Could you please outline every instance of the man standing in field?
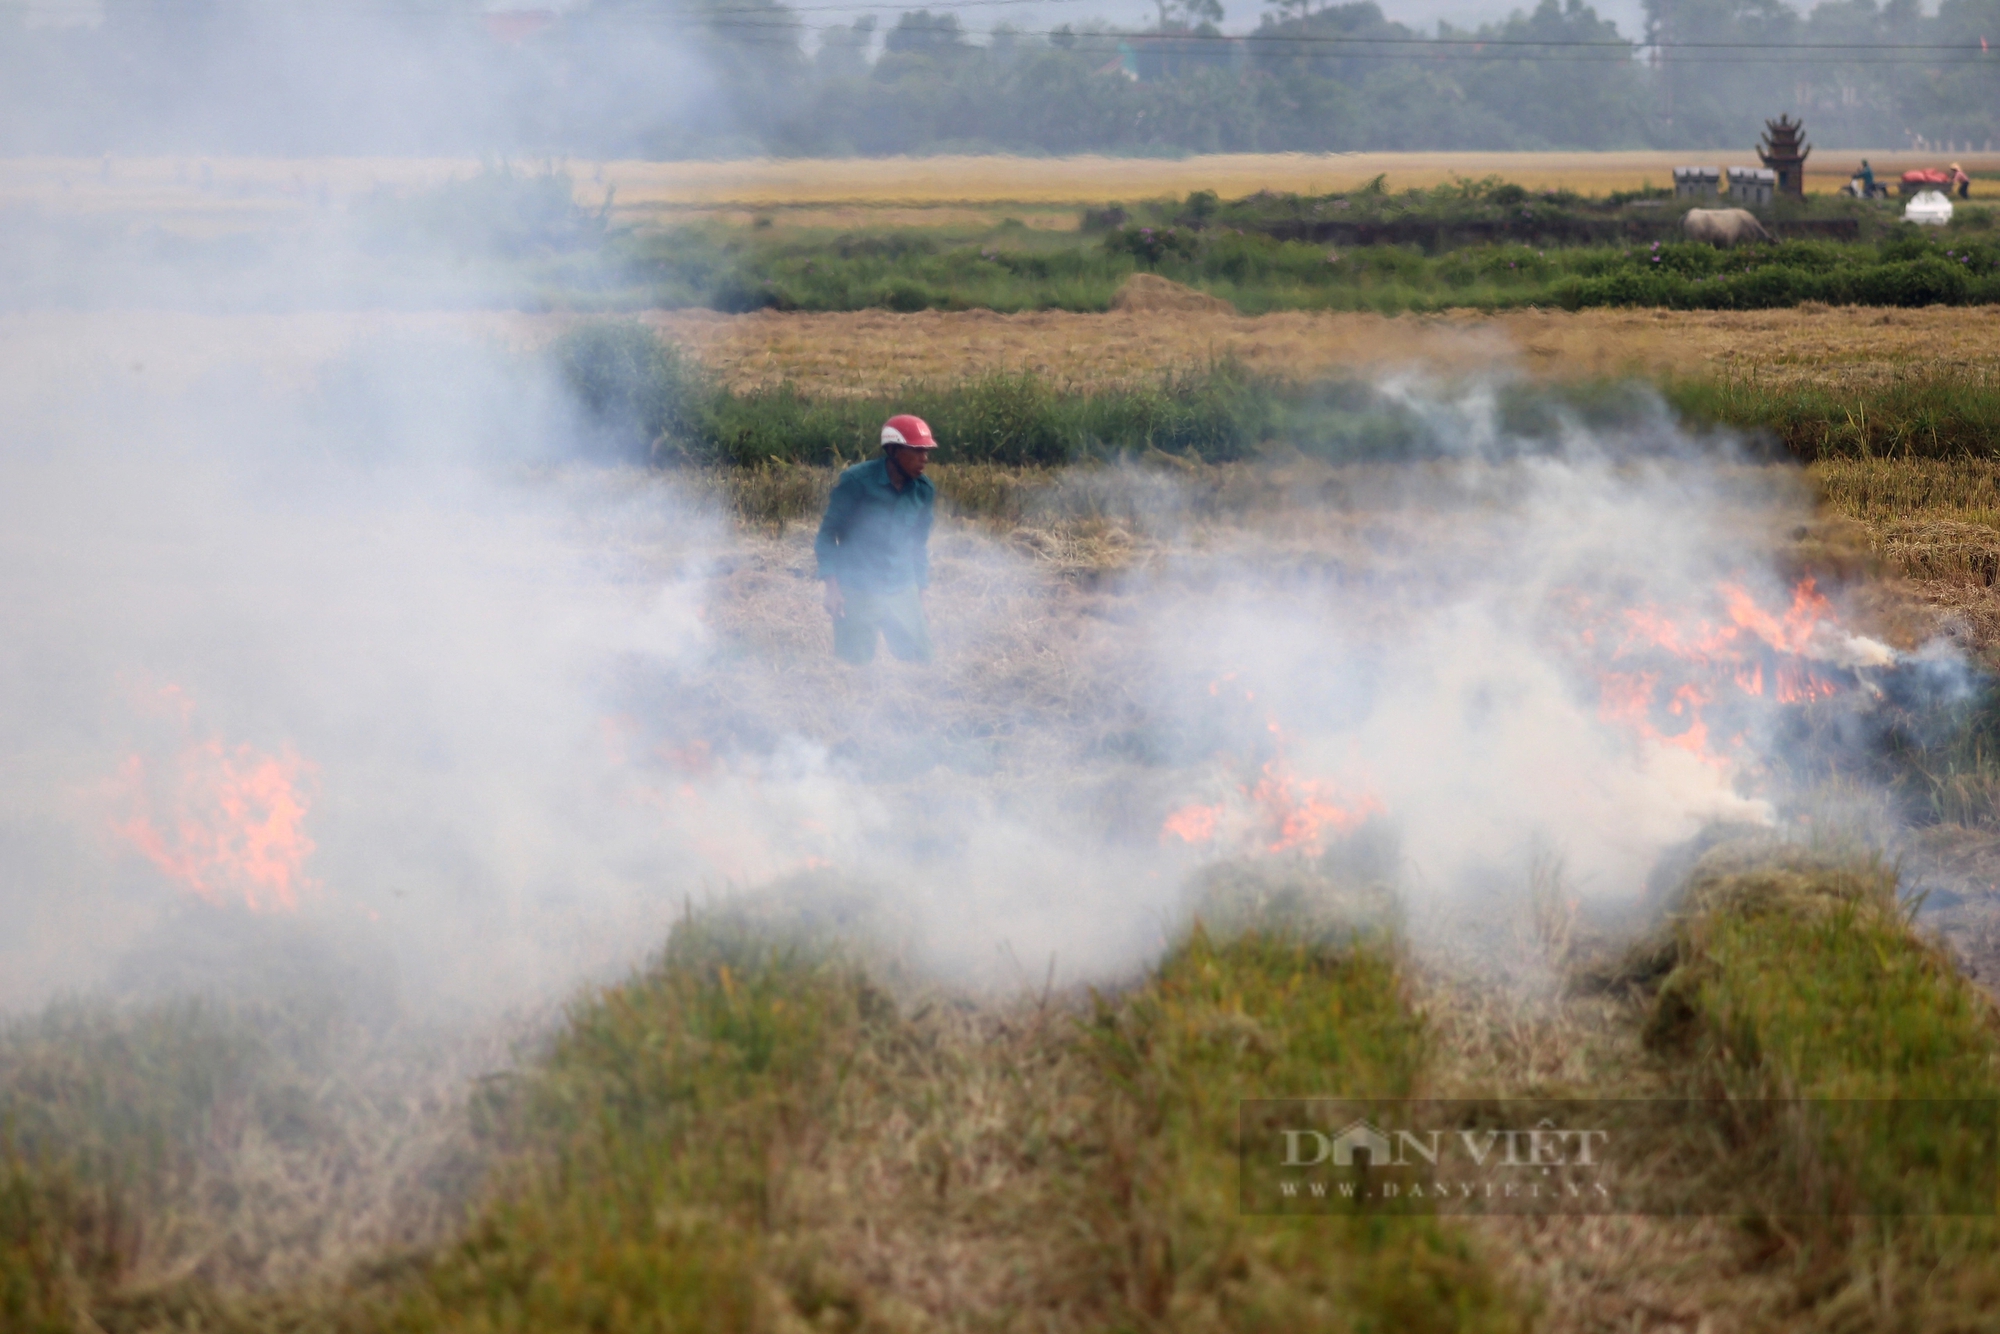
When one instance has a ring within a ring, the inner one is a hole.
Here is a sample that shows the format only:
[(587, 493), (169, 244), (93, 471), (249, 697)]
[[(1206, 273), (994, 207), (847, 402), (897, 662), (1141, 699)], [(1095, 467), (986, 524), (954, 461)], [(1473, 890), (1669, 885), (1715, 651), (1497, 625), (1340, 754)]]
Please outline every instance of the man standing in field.
[(936, 443), (926, 422), (912, 415), (896, 415), (884, 424), (881, 434), (883, 457), (845, 469), (835, 485), (815, 542), (819, 576), (825, 583), (824, 605), (832, 618), (836, 655), (850, 663), (863, 666), (874, 659), (878, 631), (898, 660), (929, 662), (932, 649), (920, 596), (929, 581), (928, 540), (933, 522), (934, 486), (923, 474)]

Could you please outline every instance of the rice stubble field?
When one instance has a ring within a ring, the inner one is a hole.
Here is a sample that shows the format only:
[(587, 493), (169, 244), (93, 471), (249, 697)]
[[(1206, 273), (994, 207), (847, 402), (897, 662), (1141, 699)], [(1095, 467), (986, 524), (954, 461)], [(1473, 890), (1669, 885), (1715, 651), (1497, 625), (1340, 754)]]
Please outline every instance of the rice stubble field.
[[(1991, 1218), (1736, 1217), (1254, 1218), (1237, 1209), (1235, 1099), (1364, 1090), (1378, 1097), (1994, 1097), (2000, 858), (1990, 763), (1924, 773), (1930, 816), (1883, 849), (1792, 819), (1783, 832), (1717, 819), (1646, 884), (1580, 885), (1555, 848), (1521, 862), (1495, 919), (1463, 906), (1412, 922), (1398, 852), (1357, 822), (1297, 847), (1192, 857), (1183, 905), (1140, 964), (1062, 987), (1024, 958), (975, 983), (928, 958), (872, 886), (815, 865), (730, 877), (624, 980), (428, 1057), (414, 1033), (371, 1047), (334, 1012), (292, 1018), (354, 1039), (365, 1061), (307, 1041), (293, 1070), (267, 1013), (132, 1006), (17, 1017), (0, 1037), (9, 1135), (70, 1117), (91, 1139), (52, 1177), (10, 1148), (0, 1162), (1, 1313), (33, 1330), (1322, 1329), (1724, 1330), (1989, 1327), (2000, 1300)], [(680, 697), (674, 780), (695, 782), (779, 722), (951, 837), (950, 812), (990, 808), (1159, 849), (1173, 786), (1211, 759), (1149, 709), (1157, 690), (1220, 701), (1227, 687), (1201, 630), (1242, 605), (1298, 601), (1347, 618), (1323, 643), (1405, 644), (1436, 591), (1505, 565), (1530, 464), (1329, 463), (1274, 451), (1245, 462), (1152, 460), (1054, 470), (944, 464), (933, 610), (941, 661), (856, 674), (830, 659), (808, 543), (833, 472), (810, 466), (625, 477), (634, 504), (685, 504), (723, 525), (701, 609), (719, 656), (651, 690)], [(1167, 302), (1099, 315), (646, 313), (729, 387), (846, 396), (1030, 370), (1070, 388), (1126, 385), (1227, 358), (1279, 379), (1408, 377), (1440, 384), (1724, 376), (1782, 385), (1882, 386), (1921, 366), (1991, 380), (1994, 310), (1514, 313), (1496, 316), (1236, 315)], [(1826, 458), (1812, 464), (1731, 462), (1709, 534), (1740, 558), (1840, 593), (1846, 628), (1905, 654), (1941, 637), (1987, 668), (2000, 661), (2000, 468), (1988, 459)], [(533, 357), (578, 317), (487, 312), (131, 313), (0, 316), (0, 353), (38, 380), (120, 373), (164, 395), (239, 378), (310, 396), (359, 348), (478, 343)], [(934, 200), (939, 164), (889, 164), (843, 181), (832, 167), (702, 164), (607, 173), (635, 208)], [(1222, 165), (978, 163), (964, 167), (963, 199), (1069, 199), (1081, 180), (1161, 191), (1235, 180)], [(1560, 161), (1503, 168), (1603, 188), (1658, 164)], [(1344, 180), (1313, 159), (1286, 166), (1322, 189)], [(100, 1070), (158, 1071), (164, 1082), (106, 1085)], [(1777, 1169), (1749, 1152), (1724, 1164), (1754, 1181)], [(664, 584), (683, 554), (638, 550)], [(1834, 1193), (1885, 1189), (1828, 1168)], [(1661, 470), (1627, 457), (1613, 478)]]
[[(2000, 364), (2000, 307), (1893, 309), (1811, 307), (1749, 312), (1529, 311), (1411, 316), (1300, 312), (1248, 317), (1206, 309), (1116, 310), (1104, 314), (868, 311), (836, 314), (644, 312), (641, 322), (683, 347), (737, 392), (788, 385), (814, 397), (875, 395), (915, 382), (947, 384), (988, 374), (1032, 372), (1075, 391), (1152, 382), (1164, 372), (1230, 358), (1263, 375), (1298, 380), (1416, 370), (1448, 376), (1493, 371), (1556, 379), (1740, 377), (1775, 386), (1875, 387), (1926, 372), (1990, 381)], [(92, 348), (127, 365), (135, 378), (179, 379), (247, 366), (284, 381), (306, 383), (328, 362), (382, 339), (471, 338), (530, 353), (590, 316), (503, 312), (333, 312), (216, 315), (134, 309), (112, 318), (54, 312), (0, 314), (0, 347), (50, 374), (76, 373), (67, 357), (86, 331)]]

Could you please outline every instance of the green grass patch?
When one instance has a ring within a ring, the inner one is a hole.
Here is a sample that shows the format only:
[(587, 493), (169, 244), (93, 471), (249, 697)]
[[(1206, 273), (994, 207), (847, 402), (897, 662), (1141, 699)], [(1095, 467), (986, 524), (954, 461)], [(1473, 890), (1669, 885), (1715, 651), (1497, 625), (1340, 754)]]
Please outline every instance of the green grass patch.
[(624, 239), (604, 252), (631, 300), (662, 306), (707, 306), (722, 310), (1106, 310), (1124, 279), (1148, 271), (1223, 298), (1247, 315), (1291, 309), (1397, 312), (1459, 308), (1659, 306), (1681, 309), (1762, 309), (1805, 302), (1894, 306), (2000, 302), (2000, 251), (1987, 209), (1969, 209), (1945, 229), (1918, 228), (1870, 206), (1816, 202), (1855, 228), (1850, 239), (1805, 236), (1725, 250), (1681, 240), (1673, 202), (1593, 201), (1474, 182), (1481, 190), (1335, 197), (1259, 196), (1225, 204), (1203, 196), (1093, 216), (1117, 220), (1104, 232), (1038, 233), (1019, 226), (771, 233), (706, 225)]
[(1773, 385), (1753, 378), (1690, 379), (1671, 382), (1663, 388), (1669, 402), (1691, 419), (1770, 432), (1796, 457), (1807, 461), (1839, 458), (1976, 459), (2000, 456), (2000, 385), (1985, 377), (1950, 371), (1912, 374), (1884, 384), (1839, 387), (1810, 384)]
[[(471, 1104), (470, 1153), (493, 1168), (488, 1192), (454, 1242), (399, 1256), (330, 1255), (279, 1282), (258, 1281), (258, 1265), (219, 1266), (203, 1258), (218, 1251), (247, 1257), (290, 1240), (273, 1221), (272, 1181), (232, 1169), (232, 1153), (253, 1164), (291, 1146), (335, 1145), (377, 1127), (325, 1116), (344, 1069), (310, 1057), (310, 1015), (269, 1014), (215, 1001), (178, 1001), (126, 1010), (61, 1005), (7, 1032), (0, 1052), (0, 1327), (13, 1331), (267, 1330), (742, 1330), (766, 1327), (788, 1296), (764, 1262), (763, 1242), (788, 1216), (779, 1184), (790, 1160), (812, 1152), (814, 1129), (870, 1015), (894, 1012), (854, 968), (721, 921), (685, 923), (650, 970), (579, 1003), (545, 1055), (524, 1074), (485, 1082)], [(308, 1206), (346, 1207), (308, 1179), (318, 1172), (367, 1171), (332, 1148), (296, 1163)], [(134, 1259), (182, 1232), (187, 1245), (154, 1254), (150, 1273), (134, 1274)], [(429, 1187), (450, 1196), (449, 1159), (428, 1164)]]
[[(993, 1111), (929, 1107), (942, 1088), (922, 1053), (938, 1041), (855, 968), (721, 918), (683, 925), (659, 966), (579, 1008), (547, 1059), (492, 1109), (491, 1133), (506, 1143), (516, 1170), (464, 1241), (432, 1261), (396, 1304), (399, 1329), (737, 1329), (772, 1327), (797, 1315), (843, 1329), (886, 1307), (861, 1275), (841, 1275), (799, 1257), (838, 1251), (795, 1183), (840, 1126), (842, 1098), (945, 1125)], [(1516, 1329), (1522, 1312), (1454, 1226), (1434, 1220), (1260, 1220), (1238, 1214), (1235, 1175), (1236, 1099), (1341, 1088), (1393, 1096), (1410, 1090), (1427, 1060), (1425, 1023), (1407, 1005), (1394, 952), (1380, 943), (1247, 933), (1221, 944), (1198, 931), (1132, 991), (1102, 999), (1055, 1049), (1072, 1053), (1041, 1075), (1053, 1104), (1032, 1110), (1030, 1140), (1004, 1149), (1026, 1175), (991, 1189), (947, 1154), (912, 1180), (935, 1209), (948, 1179), (971, 1197), (975, 1234), (995, 1225), (1070, 1238), (1040, 1255), (1048, 1273), (1015, 1279), (1067, 1327), (1142, 1328), (1162, 1321), (1223, 1329)], [(949, 1049), (953, 1064), (1000, 1060), (1004, 1047)], [(946, 1210), (937, 1226), (965, 1226)]]
[(708, 381), (681, 355), (637, 322), (594, 322), (574, 328), (551, 348), (558, 372), (594, 429), (592, 444), (603, 455), (645, 461), (753, 466), (773, 463), (831, 465), (858, 461), (877, 453), (881, 421), (898, 412), (914, 412), (928, 420), (942, 443), (940, 460), (1048, 467), (1120, 452), (1151, 450), (1213, 460), (1244, 457), (1275, 431), (1273, 385), (1230, 362), (1171, 374), (1150, 385), (1074, 393), (1037, 374), (997, 374), (944, 385), (916, 383), (880, 397), (818, 399), (786, 386), (737, 393)]
[[(1163, 454), (1212, 464), (1252, 458), (1274, 443), (1335, 463), (1445, 457), (1463, 450), (1463, 441), (1403, 400), (1361, 380), (1294, 381), (1259, 375), (1230, 360), (1169, 372), (1150, 384), (1075, 391), (1034, 373), (988, 375), (950, 383), (916, 382), (880, 396), (817, 398), (788, 385), (740, 392), (725, 388), (638, 322), (600, 321), (578, 326), (555, 343), (550, 354), (591, 429), (590, 448), (605, 458), (746, 468), (795, 465), (840, 466), (875, 454), (881, 420), (911, 410), (929, 420), (941, 443), (940, 463), (1044, 468), (1123, 456)], [(1753, 378), (1682, 379), (1661, 386), (1666, 402), (1689, 422), (1737, 428), (1773, 438), (1802, 461), (1845, 457), (1982, 458), (2000, 456), (2000, 388), (1985, 378), (1944, 371), (1862, 386), (1775, 385)], [(1558, 440), (1567, 422), (1609, 428), (1641, 421), (1655, 402), (1642, 385), (1617, 381), (1545, 384), (1517, 381), (1499, 386), (1497, 409), (1506, 432), (1522, 441)]]
[(1941, 954), (1915, 937), (1897, 896), (1894, 870), (1875, 862), (1850, 863), (1780, 852), (1746, 865), (1730, 865), (1739, 850), (1726, 847), (1699, 863), (1689, 890), (1691, 912), (1679, 923), (1679, 967), (1664, 986), (1654, 1019), (1654, 1038), (1663, 1043), (1690, 1042), (1694, 1062), (1732, 1093), (1759, 1096), (1820, 1096), (1837, 1098), (1994, 1096), (1996, 1047), (1988, 1009)]
[(641, 976), (579, 1005), (546, 1059), (517, 1088), (495, 1094), (482, 1111), (487, 1133), (509, 1157), (508, 1177), (462, 1241), (437, 1255), (396, 1302), (395, 1327), (405, 1330), (488, 1329), (677, 1331), (754, 1329), (770, 1324), (772, 1298), (763, 1285), (764, 1241), (789, 1221), (781, 1186), (788, 1163), (813, 1152), (828, 1101), (874, 1016), (894, 1013), (859, 972), (830, 957), (780, 947), (740, 929), (691, 921), (678, 929), (660, 961)]
[[(2000, 1095), (1993, 1011), (1941, 952), (1914, 933), (1890, 868), (1757, 844), (1716, 848), (1696, 866), (1672, 946), (1673, 968), (1660, 987), (1647, 1028), (1650, 1045), (1671, 1059), (1684, 1093), (1732, 1100), (1785, 1099), (1858, 1100), (1852, 1107), (1792, 1118), (1745, 1111), (1735, 1170), (1738, 1182), (1762, 1182), (1766, 1207), (1748, 1221), (1749, 1236), (1781, 1253), (1805, 1304), (1834, 1312), (1875, 1310), (1907, 1328), (1960, 1327), (2000, 1296), (1990, 1258), (1995, 1220), (1941, 1215), (1994, 1205), (1991, 1124), (1972, 1112), (1921, 1122), (1897, 1111), (1897, 1100), (1963, 1100), (1990, 1105)], [(1900, 1285), (1898, 1274), (1925, 1274), (1923, 1283)], [(1849, 1210), (1905, 1216), (1855, 1217)]]
[[(272, 1200), (232, 1221), (225, 1218), (253, 1187), (231, 1175), (225, 1146), (247, 1135), (280, 1156), (303, 1137), (329, 1131), (319, 1084), (327, 1072), (291, 1045), (300, 1037), (300, 1018), (210, 1000), (187, 999), (134, 1007), (62, 1002), (0, 1030), (0, 1328), (32, 1330), (88, 1329), (85, 1312), (116, 1328), (120, 1288), (145, 1262), (160, 1270), (232, 1249), (244, 1233), (275, 1222), (285, 1202)], [(258, 1244), (275, 1247), (301, 1223), (297, 1210), (258, 1237)]]
[(131, 1217), (107, 1190), (81, 1182), (64, 1169), (29, 1159), (13, 1145), (0, 1138), (0, 1326), (14, 1334), (71, 1334), (82, 1329), (81, 1313), (89, 1311), (95, 1295), (107, 1290), (129, 1262)]
[(1105, 1088), (1098, 1115), (1103, 1145), (1087, 1194), (1100, 1200), (1094, 1226), (1104, 1243), (1116, 1243), (1125, 1286), (1142, 1317), (1175, 1326), (1250, 1329), (1499, 1330), (1525, 1328), (1524, 1309), (1475, 1252), (1463, 1227), (1444, 1219), (1359, 1216), (1252, 1218), (1240, 1214), (1237, 1193), (1238, 1106), (1240, 1099), (1329, 1096), (1392, 1098), (1410, 1096), (1428, 1060), (1428, 1029), (1408, 1005), (1393, 949), (1365, 937), (1338, 944), (1252, 932), (1221, 942), (1199, 931), (1164, 960), (1145, 986), (1115, 1001), (1101, 1001), (1083, 1042)]
[[(878, 1275), (844, 1269), (846, 1209), (804, 1183), (851, 1135), (882, 1135), (886, 1117), (916, 1126), (913, 1170), (883, 1165), (902, 1185), (875, 1205), (963, 1231), (965, 1247), (1011, 1247), (1009, 1293), (1053, 1328), (1505, 1330), (1523, 1328), (1522, 1310), (1456, 1226), (1435, 1220), (1247, 1220), (1236, 1211), (1236, 1098), (1363, 1088), (1389, 1097), (1410, 1090), (1428, 1058), (1425, 1023), (1408, 1007), (1394, 950), (1370, 939), (1246, 933), (1221, 944), (1198, 931), (1136, 987), (1065, 1020), (1031, 1056), (1004, 1038), (967, 1044), (915, 1016), (836, 953), (743, 915), (687, 920), (653, 968), (580, 1004), (545, 1056), (517, 1080), (494, 1086), (477, 1109), (483, 1136), (503, 1160), (492, 1195), (460, 1241), (348, 1289), (323, 1317), (332, 1325), (418, 1331), (530, 1329), (667, 1331), (893, 1327), (899, 1300)], [(996, 1081), (1010, 1092), (1011, 1114), (993, 1105)], [(885, 1246), (903, 1219), (881, 1218)]]
[(873, 455), (882, 420), (896, 412), (915, 412), (951, 443), (940, 457), (1012, 465), (1056, 466), (1110, 453), (1149, 450), (1215, 460), (1245, 457), (1276, 426), (1271, 404), (1259, 379), (1230, 363), (1167, 375), (1151, 385), (1069, 394), (1035, 373), (995, 374), (945, 386), (918, 383), (879, 398), (814, 400), (786, 386), (770, 390), (712, 396), (696, 437), (703, 461), (839, 463)]

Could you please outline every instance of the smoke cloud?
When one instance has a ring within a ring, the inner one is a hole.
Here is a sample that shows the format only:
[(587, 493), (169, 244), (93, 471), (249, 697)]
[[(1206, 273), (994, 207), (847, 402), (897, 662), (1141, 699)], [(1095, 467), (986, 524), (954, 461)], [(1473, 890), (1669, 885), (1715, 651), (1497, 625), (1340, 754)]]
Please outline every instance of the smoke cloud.
[(455, 1013), (544, 1002), (639, 960), (691, 903), (777, 900), (795, 919), (884, 938), (923, 974), (978, 987), (1116, 979), (1145, 962), (1199, 909), (1206, 867), (1282, 868), (1362, 842), (1394, 849), (1382, 867), (1416, 933), (1444, 906), (1509, 911), (1537, 857), (1560, 856), (1570, 891), (1606, 903), (1634, 901), (1659, 854), (1712, 820), (1776, 822), (1796, 797), (1802, 710), (1837, 720), (1815, 733), (1864, 751), (1889, 678), (1923, 669), (1932, 701), (1970, 687), (1948, 646), (1905, 656), (1846, 627), (1837, 589), (1814, 586), (1786, 552), (1813, 509), (1796, 473), (1680, 430), (1661, 409), (1511, 428), (1492, 386), (1388, 385), (1384, 395), (1420, 427), (1414, 459), (1374, 465), (1274, 464), (1258, 497), (1233, 516), (1200, 517), (1190, 490), (1156, 473), (1112, 468), (1046, 498), (1048, 540), (1095, 542), (1095, 569), (1076, 570), (977, 524), (945, 524), (937, 540), (939, 664), (852, 669), (831, 660), (804, 526), (781, 536), (741, 532), (719, 518), (695, 479), (576, 464), (587, 431), (537, 360), (461, 335), (354, 340), (303, 375), (244, 370), (219, 321), (154, 317), (151, 334), (205, 370), (165, 382), (131, 369), (129, 333), (106, 317), (11, 317), (10, 344), (38, 346), (1, 375), (0, 600), (6, 619), (0, 845), (4, 1004), (17, 1007), (181, 954), (177, 986), (256, 960), (191, 961), (186, 942), (229, 934), (219, 923), (275, 915), (361, 959), (349, 985), (415, 1010)]

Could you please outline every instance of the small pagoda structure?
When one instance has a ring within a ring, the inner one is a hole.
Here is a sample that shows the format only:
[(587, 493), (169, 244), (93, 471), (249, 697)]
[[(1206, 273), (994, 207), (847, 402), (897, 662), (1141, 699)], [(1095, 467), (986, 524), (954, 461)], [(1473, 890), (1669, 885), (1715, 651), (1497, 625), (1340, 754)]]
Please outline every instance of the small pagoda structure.
[(1764, 166), (1772, 170), (1776, 175), (1775, 194), (1803, 200), (1803, 167), (1812, 147), (1803, 142), (1803, 123), (1782, 115), (1776, 120), (1768, 120), (1766, 132), (1758, 151)]

